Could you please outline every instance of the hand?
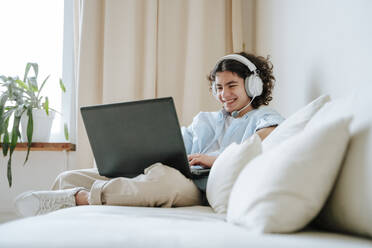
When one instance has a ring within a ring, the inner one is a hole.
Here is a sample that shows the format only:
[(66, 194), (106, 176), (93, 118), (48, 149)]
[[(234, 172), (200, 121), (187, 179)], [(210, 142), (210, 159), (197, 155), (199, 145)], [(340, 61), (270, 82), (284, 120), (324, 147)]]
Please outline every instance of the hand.
[(217, 157), (218, 156), (211, 156), (203, 154), (190, 154), (192, 155), (188, 155), (188, 160), (190, 165), (200, 165), (205, 166), (211, 168), (213, 164)]

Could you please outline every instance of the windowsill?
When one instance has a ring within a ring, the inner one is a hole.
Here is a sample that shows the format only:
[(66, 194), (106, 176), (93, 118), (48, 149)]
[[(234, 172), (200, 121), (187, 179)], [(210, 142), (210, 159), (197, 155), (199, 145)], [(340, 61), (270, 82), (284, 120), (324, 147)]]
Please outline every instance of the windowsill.
[[(33, 142), (31, 146), (31, 151), (76, 151), (76, 145), (71, 143), (59, 143), (39, 142)], [(15, 150), (18, 151), (26, 151), (27, 149), (27, 143), (17, 143)], [(1, 143), (0, 146), (1, 147), (2, 147)]]

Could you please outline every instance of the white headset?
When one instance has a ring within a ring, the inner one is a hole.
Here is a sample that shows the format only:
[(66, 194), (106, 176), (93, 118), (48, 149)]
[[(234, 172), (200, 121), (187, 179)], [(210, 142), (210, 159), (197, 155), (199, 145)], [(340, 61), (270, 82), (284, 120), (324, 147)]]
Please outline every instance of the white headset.
[[(217, 68), (222, 61), (225, 60), (234, 60), (239, 62), (247, 66), (250, 71), (254, 73), (245, 78), (245, 88), (246, 92), (249, 97), (253, 98), (262, 94), (263, 88), (263, 84), (262, 80), (258, 74), (256, 66), (248, 59), (245, 57), (241, 55), (235, 54), (230, 54), (220, 58), (217, 62), (215, 68)], [(217, 89), (216, 84), (214, 81), (212, 84), (212, 93), (217, 99)]]

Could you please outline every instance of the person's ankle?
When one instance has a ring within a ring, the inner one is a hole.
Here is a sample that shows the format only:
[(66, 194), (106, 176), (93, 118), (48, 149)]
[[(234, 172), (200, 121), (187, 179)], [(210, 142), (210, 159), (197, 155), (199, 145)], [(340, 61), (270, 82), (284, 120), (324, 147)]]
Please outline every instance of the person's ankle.
[(90, 193), (88, 191), (84, 190), (79, 190), (75, 195), (75, 201), (77, 206), (80, 205), (89, 205), (89, 202), (88, 201)]

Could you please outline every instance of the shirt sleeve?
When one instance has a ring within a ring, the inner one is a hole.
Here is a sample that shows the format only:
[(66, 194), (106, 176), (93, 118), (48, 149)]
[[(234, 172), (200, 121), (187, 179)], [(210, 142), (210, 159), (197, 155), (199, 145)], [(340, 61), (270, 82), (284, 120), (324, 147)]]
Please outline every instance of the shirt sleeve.
[(272, 126), (276, 126), (280, 124), (280, 123), (284, 121), (284, 119), (279, 113), (274, 110), (267, 108), (265, 108), (257, 119), (258, 120), (256, 126), (255, 132), (263, 128), (271, 127)]
[(193, 141), (193, 136), (192, 127), (191, 125), (187, 127), (181, 127), (181, 130), (183, 138), (186, 151), (187, 154), (190, 154), (192, 149)]

